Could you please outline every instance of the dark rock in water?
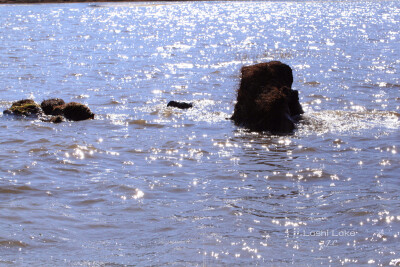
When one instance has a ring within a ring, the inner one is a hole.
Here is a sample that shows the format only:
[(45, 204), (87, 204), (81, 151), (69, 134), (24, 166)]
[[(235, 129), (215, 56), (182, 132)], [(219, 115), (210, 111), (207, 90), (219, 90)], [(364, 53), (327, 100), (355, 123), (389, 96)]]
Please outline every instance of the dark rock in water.
[(62, 115), (60, 116), (64, 115), (64, 111), (65, 105), (58, 105), (60, 106), (56, 106), (53, 108), (52, 115)]
[(3, 111), (4, 114), (9, 114), (23, 116), (38, 116), (42, 114), (42, 110), (38, 104), (34, 101), (30, 99), (26, 99), (14, 102), (10, 108), (10, 109)]
[(59, 116), (52, 116), (50, 120), (50, 122), (55, 123), (60, 123), (64, 121), (63, 117), (58, 115)]
[(167, 105), (167, 107), (174, 107), (182, 109), (188, 109), (193, 107), (193, 104), (192, 103), (180, 102), (174, 101), (170, 101)]
[(17, 101), (12, 104), (11, 108), (3, 111), (4, 114), (18, 115), (23, 116), (33, 116), (37, 117), (42, 121), (46, 122), (59, 123), (64, 121), (64, 117), (69, 120), (76, 121), (91, 119), (93, 119), (95, 114), (85, 105), (79, 103), (73, 102), (67, 104), (61, 99), (56, 98), (54, 99), (44, 100), (40, 106), (32, 100), (28, 99)]
[(53, 99), (44, 100), (41, 104), (41, 107), (43, 111), (46, 115), (62, 115), (62, 109), (56, 107), (64, 106), (65, 104), (64, 100), (57, 98)]
[(45, 116), (41, 116), (40, 119), (41, 121), (46, 122), (56, 123), (60, 123), (64, 121), (64, 117), (60, 115), (53, 116), (49, 115), (43, 115)]
[(262, 63), (250, 66), (243, 67), (241, 70), (242, 76), (240, 87), (237, 96), (237, 102), (234, 109), (234, 113), (231, 118), (237, 125), (242, 125), (254, 131), (268, 131), (274, 133), (291, 133), (295, 128), (295, 123), (298, 119), (300, 114), (304, 113), (299, 101), (298, 91), (291, 89), (293, 78), (292, 70), (289, 66), (278, 61), (273, 61), (266, 63)]
[(66, 104), (63, 110), (64, 115), (66, 119), (74, 121), (78, 121), (90, 119), (94, 119), (94, 115), (88, 107), (82, 104), (74, 102), (69, 102), (71, 103)]

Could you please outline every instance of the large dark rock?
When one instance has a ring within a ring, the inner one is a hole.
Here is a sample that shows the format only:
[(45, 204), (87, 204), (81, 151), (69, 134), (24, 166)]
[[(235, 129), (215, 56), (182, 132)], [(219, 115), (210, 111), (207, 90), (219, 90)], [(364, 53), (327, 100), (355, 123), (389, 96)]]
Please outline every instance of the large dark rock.
[(231, 118), (236, 124), (244, 126), (254, 131), (268, 131), (274, 133), (289, 133), (293, 131), (295, 127), (295, 122), (299, 119), (299, 115), (304, 113), (299, 101), (298, 91), (291, 89), (293, 78), (292, 70), (289, 66), (278, 61), (272, 61), (267, 63), (262, 63), (250, 66), (243, 67), (241, 70), (242, 77), (240, 86), (237, 96), (237, 103), (235, 104), (234, 113)]
[(64, 116), (66, 119), (74, 121), (78, 121), (90, 119), (94, 119), (94, 115), (88, 107), (82, 104), (74, 102), (69, 102), (71, 103), (66, 104), (63, 110)]
[(170, 101), (167, 105), (167, 107), (174, 107), (182, 109), (188, 109), (193, 107), (193, 104), (192, 103), (180, 102), (174, 101)]
[(14, 102), (10, 108), (10, 109), (3, 111), (4, 114), (9, 114), (21, 116), (39, 116), (43, 113), (40, 107), (34, 100), (28, 99), (18, 101)]
[(64, 100), (57, 98), (52, 99), (45, 100), (41, 103), (41, 107), (43, 111), (46, 115), (62, 115), (63, 113), (63, 109), (65, 104)]

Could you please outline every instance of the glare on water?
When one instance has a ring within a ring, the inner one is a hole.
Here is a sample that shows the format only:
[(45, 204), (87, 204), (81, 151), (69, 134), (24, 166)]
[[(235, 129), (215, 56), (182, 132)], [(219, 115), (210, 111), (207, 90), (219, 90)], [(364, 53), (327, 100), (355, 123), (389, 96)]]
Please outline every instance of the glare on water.
[[(53, 97), (85, 103), (96, 113), (95, 120), (55, 124), (0, 115), (0, 264), (60, 266), (146, 265), (181, 265), (228, 266), (259, 265), (265, 266), (364, 265), (400, 265), (398, 242), (400, 232), (399, 193), (399, 129), (400, 7), (397, 1), (319, 1), (233, 2), (108, 3), (80, 4), (0, 5), (0, 106), (5, 110), (16, 100), (31, 98), (38, 102)], [(242, 66), (278, 59), (293, 67), (295, 80), (293, 87), (298, 90), (306, 114), (293, 135), (281, 136), (250, 132), (234, 125), (229, 119), (233, 111)], [(192, 102), (194, 107), (188, 111), (166, 107), (169, 100)]]

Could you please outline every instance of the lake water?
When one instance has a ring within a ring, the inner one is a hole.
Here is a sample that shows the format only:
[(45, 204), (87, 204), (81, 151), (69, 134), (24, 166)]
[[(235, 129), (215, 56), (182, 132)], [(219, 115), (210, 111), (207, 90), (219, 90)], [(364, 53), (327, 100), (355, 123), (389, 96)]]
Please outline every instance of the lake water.
[[(95, 120), (55, 124), (0, 115), (0, 265), (35, 266), (197, 266), (316, 266), (360, 265), (383, 266), (400, 265), (400, 131), (400, 1), (267, 1), (263, 2), (202, 2), (0, 5), (0, 107), (4, 110), (17, 100), (30, 97), (38, 102), (55, 97), (87, 104), (96, 115)], [(273, 136), (266, 133), (253, 133), (234, 125), (228, 118), (232, 115), (242, 66), (277, 59), (291, 66), (294, 72), (293, 88), (298, 90), (305, 112), (303, 121), (293, 135)], [(165, 106), (171, 100), (194, 102), (194, 108), (185, 111)]]

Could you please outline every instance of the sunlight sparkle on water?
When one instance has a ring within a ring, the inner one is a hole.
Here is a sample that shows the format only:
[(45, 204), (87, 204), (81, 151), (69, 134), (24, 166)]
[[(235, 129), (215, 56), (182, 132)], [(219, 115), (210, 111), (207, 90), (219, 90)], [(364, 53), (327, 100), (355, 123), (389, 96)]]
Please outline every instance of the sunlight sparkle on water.
[[(397, 209), (399, 102), (398, 98), (400, 58), (398, 46), (400, 9), (398, 1), (315, 1), (203, 2), (86, 3), (41, 5), (3, 5), (0, 20), (0, 68), (2, 75), (1, 106), (5, 109), (15, 100), (29, 97), (38, 100), (60, 97), (67, 101), (83, 100), (96, 114), (95, 120), (52, 124), (29, 119), (15, 120), (0, 115), (1, 140), (0, 195), (2, 201), (0, 219), (5, 222), (0, 232), (3, 243), (1, 260), (19, 265), (52, 264), (59, 262), (65, 265), (125, 265), (133, 261), (149, 265), (207, 265), (211, 266), (286, 265), (396, 265), (400, 215)], [(293, 89), (297, 89), (305, 112), (292, 135), (283, 135), (251, 132), (231, 122), (242, 66), (279, 59), (293, 68), (294, 78)], [(334, 244), (308, 234), (324, 230), (357, 231), (357, 236), (340, 236)], [(192, 102), (194, 107), (185, 111), (166, 106), (169, 100)]]

